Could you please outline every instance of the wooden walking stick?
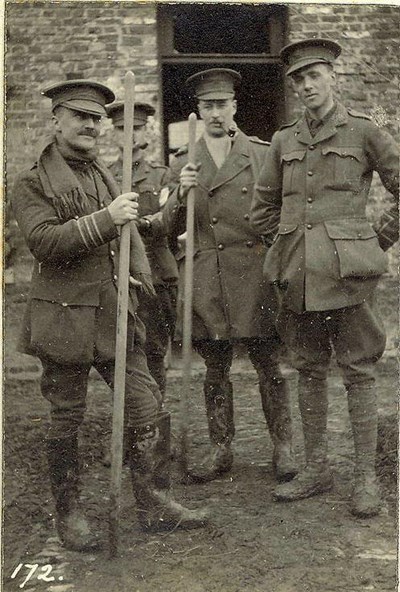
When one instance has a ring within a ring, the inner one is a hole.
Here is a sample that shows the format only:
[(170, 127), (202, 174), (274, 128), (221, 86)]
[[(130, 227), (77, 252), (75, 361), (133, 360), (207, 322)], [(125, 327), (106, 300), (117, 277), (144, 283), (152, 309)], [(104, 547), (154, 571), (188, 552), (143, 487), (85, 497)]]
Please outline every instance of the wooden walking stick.
[[(130, 239), (130, 223), (128, 222), (121, 227), (120, 241), (117, 318), (114, 390), (111, 453), (111, 481), (110, 500), (109, 537), (110, 557), (115, 558), (118, 552), (120, 500), (123, 451), (124, 414), (126, 359), (129, 281)], [(124, 130), (122, 193), (131, 192), (132, 168), (133, 128), (135, 86), (134, 74), (130, 71), (125, 74)]]
[[(187, 427), (189, 407), (189, 396), (191, 380), (192, 327), (193, 276), (194, 232), (194, 203), (195, 193), (194, 188), (190, 188), (187, 196), (185, 266), (184, 287), (183, 335), (183, 386), (180, 404), (180, 451), (179, 464), (181, 480), (186, 481), (188, 476), (187, 443)], [(196, 129), (197, 118), (195, 113), (190, 113), (188, 120), (189, 133), (188, 156), (188, 162), (194, 163), (195, 157)]]

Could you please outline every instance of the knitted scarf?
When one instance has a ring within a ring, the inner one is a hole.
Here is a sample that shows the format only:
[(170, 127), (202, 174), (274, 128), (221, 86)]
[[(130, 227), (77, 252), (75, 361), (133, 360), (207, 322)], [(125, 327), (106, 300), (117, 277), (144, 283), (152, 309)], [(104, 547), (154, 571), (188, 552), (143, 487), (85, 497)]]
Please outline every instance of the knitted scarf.
[[(46, 197), (51, 200), (59, 218), (64, 221), (74, 218), (76, 215), (81, 216), (89, 214), (93, 209), (90, 202), (73, 170), (69, 165), (61, 153), (54, 138), (44, 148), (38, 160), (38, 173)], [(130, 264), (130, 274), (137, 280), (141, 282), (144, 291), (149, 294), (154, 294), (154, 289), (152, 284), (150, 267), (142, 240), (135, 224), (130, 222), (130, 247), (131, 251)], [(76, 157), (76, 161), (85, 162), (98, 172), (113, 199), (121, 193), (117, 184), (104, 164), (93, 155), (88, 154), (86, 159), (82, 159), (82, 155), (75, 155), (71, 154), (71, 158)]]

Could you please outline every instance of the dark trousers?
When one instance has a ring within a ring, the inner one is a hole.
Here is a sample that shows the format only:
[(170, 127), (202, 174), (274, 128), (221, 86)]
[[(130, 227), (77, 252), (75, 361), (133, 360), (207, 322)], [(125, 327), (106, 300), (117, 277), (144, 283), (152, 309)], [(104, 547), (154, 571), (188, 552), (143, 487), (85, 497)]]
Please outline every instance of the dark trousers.
[(337, 363), (342, 372), (344, 385), (350, 385), (374, 380), (374, 370), (375, 364), (383, 354), (386, 342), (385, 331), (376, 309), (372, 303), (365, 302), (356, 306), (328, 311), (306, 312), (299, 314), (287, 309), (282, 309), (278, 317), (277, 328), (283, 340), (290, 351), (294, 367), (301, 373), (320, 380), (325, 380), (327, 376), (332, 352), (335, 351)]
[[(43, 372), (41, 382), (42, 395), (51, 403), (51, 421), (48, 438), (63, 438), (77, 433), (79, 427), (83, 421), (86, 408), (86, 400), (88, 380), (90, 365), (81, 366), (77, 365), (61, 365), (52, 361), (42, 359)], [(125, 426), (130, 427), (140, 427), (154, 421), (156, 415), (159, 408), (159, 391), (155, 381), (151, 378), (147, 365), (145, 354), (139, 346), (135, 346), (127, 355), (126, 372), (125, 403)], [(96, 355), (93, 365), (112, 390), (114, 386), (114, 361), (104, 360)]]
[(195, 340), (193, 343), (194, 350), (201, 355), (205, 362), (206, 368), (206, 380), (211, 383), (218, 383), (223, 380), (228, 378), (233, 359), (234, 343), (245, 343), (250, 360), (257, 372), (263, 371), (268, 376), (281, 377), (281, 373), (278, 363), (278, 352), (281, 343), (277, 335), (275, 339), (265, 340), (258, 338), (243, 338), (234, 342), (226, 340)]

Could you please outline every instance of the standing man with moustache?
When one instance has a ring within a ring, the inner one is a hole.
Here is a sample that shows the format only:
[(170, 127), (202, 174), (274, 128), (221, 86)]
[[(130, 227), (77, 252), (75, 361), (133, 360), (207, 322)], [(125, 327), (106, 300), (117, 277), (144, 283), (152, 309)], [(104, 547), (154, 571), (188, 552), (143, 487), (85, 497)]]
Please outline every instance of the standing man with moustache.
[[(46, 443), (51, 485), (56, 507), (56, 524), (60, 538), (68, 550), (87, 551), (99, 546), (99, 536), (91, 530), (79, 504), (79, 470), (78, 431), (84, 419), (89, 370), (93, 365), (111, 389), (114, 385), (117, 303), (118, 239), (121, 226), (138, 220), (137, 193), (121, 194), (110, 173), (98, 159), (96, 147), (101, 118), (106, 115), (105, 104), (114, 101), (114, 93), (104, 85), (88, 80), (73, 80), (53, 85), (41, 93), (52, 100), (52, 117), (54, 136), (41, 153), (36, 164), (17, 179), (11, 201), (17, 222), (35, 259), (30, 296), (24, 322), (20, 351), (38, 356), (42, 364), (41, 393), (50, 403), (50, 423)], [(159, 439), (158, 411), (161, 398), (158, 387), (149, 373), (144, 352), (143, 326), (136, 313), (138, 288), (152, 294), (151, 272), (143, 244), (134, 224), (130, 224), (131, 234), (130, 268), (132, 289), (130, 294), (127, 339), (125, 419), (129, 438), (129, 460), (139, 522), (144, 530), (159, 530), (203, 526), (205, 519), (204, 513), (188, 510), (168, 497), (156, 484), (160, 465), (156, 456)]]
[[(278, 486), (274, 494), (276, 501), (295, 501), (328, 491), (333, 484), (327, 456), (327, 376), (333, 347), (346, 389), (355, 450), (355, 478), (351, 510), (358, 517), (371, 517), (379, 512), (380, 499), (375, 467), (377, 439), (377, 397), (374, 368), (385, 348), (385, 333), (374, 303), (374, 291), (380, 277), (387, 269), (386, 251), (398, 238), (399, 156), (397, 147), (390, 135), (373, 124), (367, 116), (347, 108), (334, 98), (335, 73), (332, 64), (342, 51), (337, 43), (324, 39), (311, 39), (291, 44), (283, 49), (281, 54), (294, 90), (305, 107), (305, 115), (276, 131), (255, 189), (251, 218), (253, 228), (270, 245), (264, 267), (266, 277), (280, 292), (281, 308), (278, 319), (279, 331), (293, 355), (294, 364), (299, 372), (298, 393), (305, 442), (306, 466), (291, 483)], [(395, 198), (396, 204), (386, 210), (373, 226), (367, 220), (365, 210), (374, 170), (378, 173), (383, 185)]]
[[(176, 236), (182, 234), (186, 227), (186, 197), (191, 187), (195, 189), (193, 317), (193, 347), (205, 360), (206, 376), (204, 387), (205, 401), (212, 452), (202, 465), (191, 470), (192, 479), (199, 482), (212, 480), (231, 469), (233, 460), (231, 445), (234, 435), (233, 394), (230, 376), (234, 345), (239, 342), (245, 344), (251, 361), (258, 374), (262, 406), (273, 443), (273, 465), (278, 481), (290, 480), (296, 473), (292, 456), (292, 433), (289, 394), (277, 360), (280, 341), (275, 328), (275, 295), (262, 278), (262, 267), (266, 248), (248, 223), (253, 185), (268, 148), (268, 144), (255, 137), (249, 137), (239, 130), (234, 121), (237, 105), (234, 92), (241, 79), (240, 73), (229, 69), (217, 68), (197, 73), (187, 80), (198, 102), (198, 110), (205, 127), (204, 133), (196, 145), (196, 163), (188, 163), (187, 148), (180, 149), (171, 164), (172, 178), (177, 184), (166, 205), (163, 213), (170, 233)], [(182, 280), (184, 265), (180, 269)]]
[[(145, 150), (147, 146), (146, 137), (146, 126), (149, 116), (154, 115), (155, 110), (150, 104), (136, 102), (134, 112), (132, 190), (138, 194), (138, 219), (136, 223), (145, 245), (152, 273), (152, 280), (157, 297), (139, 294), (139, 306), (138, 313), (146, 328), (146, 339), (145, 350), (148, 366), (151, 374), (158, 384), (163, 400), (165, 396), (166, 382), (165, 358), (168, 348), (169, 339), (174, 334), (176, 315), (176, 297), (178, 273), (176, 260), (169, 249), (165, 226), (161, 214), (161, 209), (167, 200), (169, 192), (169, 173), (167, 167), (150, 162), (146, 157)], [(119, 158), (109, 169), (120, 184), (122, 180), (122, 160), (124, 129), (124, 102), (116, 102), (107, 106), (107, 112), (113, 123), (115, 142), (120, 150)]]

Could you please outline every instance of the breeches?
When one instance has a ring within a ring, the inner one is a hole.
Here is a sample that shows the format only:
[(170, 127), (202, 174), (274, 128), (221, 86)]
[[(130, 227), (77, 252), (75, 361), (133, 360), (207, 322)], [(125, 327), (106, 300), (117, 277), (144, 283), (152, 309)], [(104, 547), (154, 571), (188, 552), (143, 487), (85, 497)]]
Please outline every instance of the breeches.
[(278, 315), (277, 326), (279, 332), (291, 353), (292, 363), (299, 372), (321, 380), (326, 379), (328, 372), (332, 350), (335, 351), (337, 363), (343, 375), (344, 385), (348, 385), (374, 380), (374, 366), (384, 352), (386, 340), (385, 332), (381, 321), (373, 305), (366, 302), (356, 306), (328, 311), (306, 312), (298, 314), (288, 309), (282, 309)]
[[(43, 372), (41, 382), (42, 395), (51, 403), (51, 423), (49, 431), (49, 438), (62, 438), (76, 433), (84, 418), (88, 380), (90, 365), (62, 365), (42, 358)], [(138, 344), (132, 350), (127, 352), (126, 369), (125, 408), (125, 426), (130, 427), (140, 427), (154, 420), (160, 405), (160, 395), (157, 385), (150, 375), (147, 365), (145, 354)], [(103, 358), (96, 352), (93, 365), (112, 390), (114, 386), (114, 361)]]
[[(228, 340), (205, 340), (193, 340), (193, 347), (201, 356), (204, 359), (206, 367), (206, 379), (210, 382), (219, 382), (228, 378), (233, 359), (234, 342)], [(278, 354), (281, 343), (277, 334), (276, 338), (265, 340), (258, 338), (244, 338), (234, 341), (246, 345), (250, 360), (257, 372), (262, 371), (268, 375), (277, 377), (281, 375), (278, 363)]]

